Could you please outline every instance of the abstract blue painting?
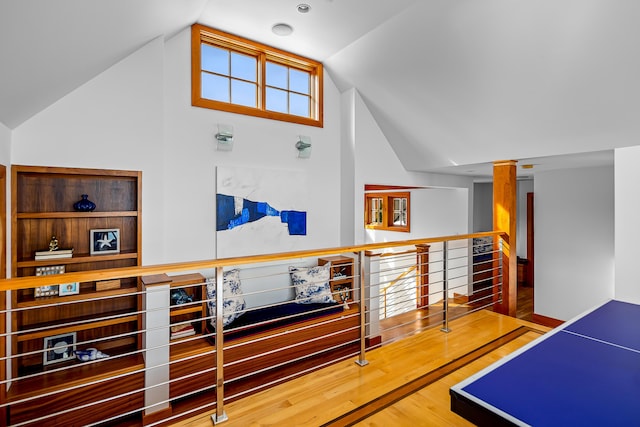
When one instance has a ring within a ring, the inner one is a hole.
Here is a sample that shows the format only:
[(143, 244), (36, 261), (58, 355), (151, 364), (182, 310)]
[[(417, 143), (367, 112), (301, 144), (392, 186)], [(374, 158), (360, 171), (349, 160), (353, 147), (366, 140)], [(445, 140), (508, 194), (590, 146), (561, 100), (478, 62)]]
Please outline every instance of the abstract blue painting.
[(248, 223), (260, 220), (266, 216), (279, 216), (282, 223), (287, 224), (289, 235), (306, 235), (306, 212), (287, 210), (279, 211), (270, 206), (267, 202), (258, 202), (242, 198), (242, 206), (239, 211), (236, 207), (236, 197), (230, 195), (220, 194), (216, 194), (217, 212), (217, 231), (230, 230)]
[(306, 174), (301, 171), (267, 170), (246, 168), (218, 167), (216, 177), (216, 239), (217, 257), (229, 257), (305, 249), (308, 226), (308, 189), (306, 185)]

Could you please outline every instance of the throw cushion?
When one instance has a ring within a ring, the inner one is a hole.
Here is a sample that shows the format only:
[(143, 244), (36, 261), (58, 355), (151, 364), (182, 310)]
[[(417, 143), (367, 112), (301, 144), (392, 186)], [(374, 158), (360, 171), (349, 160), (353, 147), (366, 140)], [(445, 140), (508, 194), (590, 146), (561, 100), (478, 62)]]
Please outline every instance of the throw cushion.
[(335, 301), (332, 296), (329, 283), (330, 277), (330, 265), (310, 267), (289, 267), (290, 276), (295, 289), (296, 295), (295, 301), (300, 304), (321, 303), (327, 303)]
[[(223, 273), (223, 326), (227, 326), (241, 315), (242, 315), (246, 306), (241, 287), (238, 269), (234, 269)], [(213, 317), (210, 322), (215, 329), (216, 303), (216, 281), (214, 277), (207, 279), (207, 302), (209, 310), (209, 314)]]

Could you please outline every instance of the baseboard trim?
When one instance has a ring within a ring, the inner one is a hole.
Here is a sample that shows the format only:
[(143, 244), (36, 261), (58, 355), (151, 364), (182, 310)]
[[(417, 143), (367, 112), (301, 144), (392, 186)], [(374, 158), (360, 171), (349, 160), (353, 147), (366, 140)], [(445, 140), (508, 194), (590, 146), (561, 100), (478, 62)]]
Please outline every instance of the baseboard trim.
[(157, 411), (150, 414), (143, 414), (142, 426), (144, 426), (156, 423), (159, 421), (163, 420), (172, 416), (172, 408), (170, 405), (168, 408), (162, 409)]
[(470, 299), (468, 295), (465, 295), (457, 293), (454, 292), (453, 302), (457, 304), (465, 304), (469, 303)]
[(554, 328), (564, 323), (564, 321), (534, 313), (532, 315), (532, 322), (535, 323), (545, 326)]
[(370, 337), (365, 338), (365, 346), (367, 350), (381, 346), (382, 340), (381, 334), (376, 336)]

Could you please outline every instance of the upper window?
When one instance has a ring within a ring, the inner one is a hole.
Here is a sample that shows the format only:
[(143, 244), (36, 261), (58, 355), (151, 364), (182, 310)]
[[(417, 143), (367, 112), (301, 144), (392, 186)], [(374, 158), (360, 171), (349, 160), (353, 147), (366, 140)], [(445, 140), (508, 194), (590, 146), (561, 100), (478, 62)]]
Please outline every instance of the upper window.
[(196, 106), (273, 119), (321, 127), (323, 123), (322, 76), (323, 71), (321, 63), (196, 24), (192, 28), (192, 104)]
[(406, 232), (410, 231), (410, 192), (401, 192), (399, 193), (365, 193), (365, 225), (367, 228)]

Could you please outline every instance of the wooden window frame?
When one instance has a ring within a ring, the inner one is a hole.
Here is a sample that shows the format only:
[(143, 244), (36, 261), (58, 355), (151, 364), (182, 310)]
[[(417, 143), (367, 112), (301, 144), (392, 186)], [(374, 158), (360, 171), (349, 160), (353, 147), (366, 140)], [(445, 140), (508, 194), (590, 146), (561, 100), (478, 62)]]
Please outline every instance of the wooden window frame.
[[(375, 193), (365, 193), (365, 228), (370, 229), (382, 230), (400, 232), (410, 232), (410, 192), (393, 192)], [(406, 213), (406, 225), (393, 225), (393, 199), (397, 199), (399, 198), (404, 198), (407, 200)], [(382, 211), (383, 216), (382, 223), (380, 224), (373, 222), (371, 206), (373, 199), (382, 199), (383, 206)]]
[[(323, 127), (323, 67), (321, 63), (313, 60), (217, 30), (195, 23), (192, 27), (191, 51), (192, 81), (192, 105), (194, 106), (271, 119), (318, 127)], [(258, 84), (257, 107), (251, 107), (208, 99), (202, 97), (201, 70), (201, 43), (256, 57), (258, 62)], [(266, 110), (265, 106), (266, 96), (266, 84), (265, 79), (267, 62), (271, 62), (310, 73), (310, 95), (311, 100), (310, 117), (306, 117)]]

